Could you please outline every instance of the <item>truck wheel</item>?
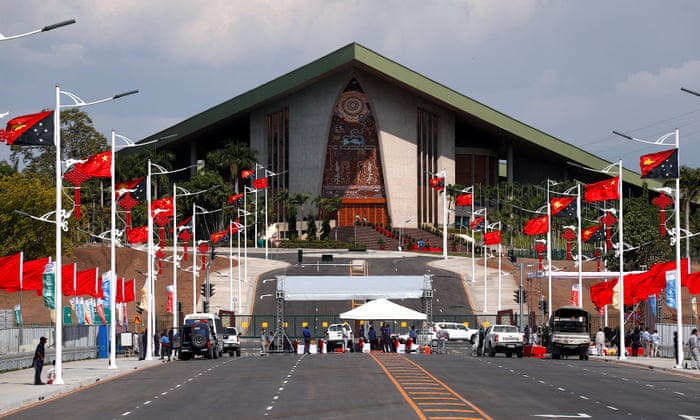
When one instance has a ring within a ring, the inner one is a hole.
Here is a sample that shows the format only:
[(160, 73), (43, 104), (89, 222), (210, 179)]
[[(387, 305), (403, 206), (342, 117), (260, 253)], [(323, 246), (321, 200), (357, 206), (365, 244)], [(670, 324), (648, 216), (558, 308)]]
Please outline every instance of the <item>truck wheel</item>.
[(489, 357), (495, 357), (496, 352), (495, 349), (490, 346), (489, 347)]
[(214, 357), (214, 352), (212, 348), (209, 348), (207, 354), (207, 358), (209, 359), (213, 359)]
[(239, 357), (241, 356), (241, 351), (239, 347), (236, 351), (236, 356)]
[(521, 349), (518, 350), (517, 353), (516, 352), (518, 358), (522, 358), (524, 354), (523, 351), (522, 347)]

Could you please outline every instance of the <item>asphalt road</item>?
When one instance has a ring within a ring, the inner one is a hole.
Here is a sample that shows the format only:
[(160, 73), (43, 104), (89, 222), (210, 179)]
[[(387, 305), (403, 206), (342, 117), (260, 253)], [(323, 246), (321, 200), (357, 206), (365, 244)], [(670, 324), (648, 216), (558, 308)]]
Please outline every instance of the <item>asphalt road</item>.
[(534, 418), (587, 418), (684, 419), (700, 417), (700, 390), (697, 379), (671, 372), (665, 372), (599, 360), (584, 361), (471, 356), (467, 345), (453, 344), (448, 355), (403, 355), (378, 353), (366, 354), (355, 353), (299, 356), (288, 354), (263, 357), (250, 355), (239, 358), (201, 359), (174, 362), (98, 384), (67, 396), (32, 407), (8, 417), (13, 419), (32, 418), (167, 418), (172, 419), (239, 418), (243, 419), (288, 418), (350, 419), (361, 418), (429, 418), (433, 417), (513, 419)]

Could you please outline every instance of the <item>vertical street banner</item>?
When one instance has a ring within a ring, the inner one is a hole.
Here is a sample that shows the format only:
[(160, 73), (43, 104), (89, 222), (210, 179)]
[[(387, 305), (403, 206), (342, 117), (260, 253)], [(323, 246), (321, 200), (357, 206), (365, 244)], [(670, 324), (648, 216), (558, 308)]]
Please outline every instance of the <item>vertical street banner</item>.
[(166, 287), (168, 299), (167, 297), (167, 306), (166, 311), (169, 313), (173, 313), (173, 308), (174, 304), (173, 300), (174, 296), (174, 285), (170, 285), (166, 286)]
[(666, 303), (669, 308), (674, 309), (676, 308), (677, 291), (676, 288), (676, 274), (675, 270), (666, 271)]
[(580, 293), (579, 286), (578, 284), (574, 284), (572, 285), (571, 296), (571, 304), (574, 305), (578, 305), (579, 293)]
[(16, 324), (18, 327), (22, 326), (22, 319), (21, 310), (21, 306), (22, 305), (18, 304), (14, 306), (14, 312)]
[(51, 309), (55, 309), (55, 280), (54, 263), (48, 263), (45, 267), (42, 277), (43, 292), (42, 293), (43, 298), (44, 306)]

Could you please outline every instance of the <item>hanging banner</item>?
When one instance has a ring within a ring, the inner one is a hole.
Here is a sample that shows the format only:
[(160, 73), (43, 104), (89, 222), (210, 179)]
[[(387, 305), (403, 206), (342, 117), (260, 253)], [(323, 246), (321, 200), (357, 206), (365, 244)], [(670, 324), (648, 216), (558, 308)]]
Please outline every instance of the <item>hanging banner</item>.
[(656, 317), (657, 313), (657, 300), (656, 295), (652, 294), (648, 296), (648, 303), (651, 309), (651, 311), (654, 317)]
[(168, 299), (167, 300), (167, 306), (166, 311), (169, 313), (173, 313), (173, 305), (174, 291), (174, 287), (175, 286), (171, 285), (166, 286), (166, 287)]
[(666, 303), (669, 308), (674, 309), (676, 308), (677, 291), (676, 288), (676, 270), (666, 271)]
[(55, 306), (55, 281), (54, 264), (50, 263), (45, 266), (45, 269), (42, 275), (43, 292), (42, 293), (44, 304), (44, 306), (54, 310)]
[(21, 307), (18, 303), (14, 308), (14, 312), (16, 324), (18, 326), (22, 326), (22, 322)]
[(579, 297), (579, 292), (580, 292), (578, 284), (574, 284), (572, 285), (571, 296), (571, 304), (576, 306), (578, 305)]
[(110, 284), (112, 275), (110, 270), (106, 272), (102, 273), (102, 285), (103, 297), (105, 303), (106, 301), (109, 305), (110, 299), (111, 289)]

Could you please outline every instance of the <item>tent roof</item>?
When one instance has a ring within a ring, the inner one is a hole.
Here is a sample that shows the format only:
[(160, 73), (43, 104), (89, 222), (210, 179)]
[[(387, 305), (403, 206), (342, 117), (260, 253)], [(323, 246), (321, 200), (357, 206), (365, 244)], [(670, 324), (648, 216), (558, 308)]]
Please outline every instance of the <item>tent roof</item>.
[(291, 276), (281, 275), (277, 277), (277, 292), (282, 293), (285, 301), (300, 301), (319, 300), (323, 301), (342, 300), (366, 300), (384, 298), (394, 299), (421, 298), (425, 290), (432, 290), (432, 281), (430, 275), (409, 276)]
[(369, 320), (423, 320), (427, 319), (426, 314), (410, 309), (385, 299), (376, 299), (349, 311), (340, 314), (340, 319)]

